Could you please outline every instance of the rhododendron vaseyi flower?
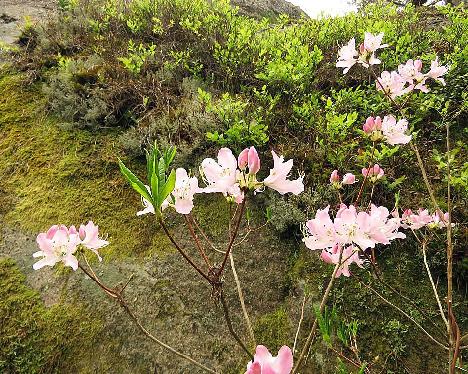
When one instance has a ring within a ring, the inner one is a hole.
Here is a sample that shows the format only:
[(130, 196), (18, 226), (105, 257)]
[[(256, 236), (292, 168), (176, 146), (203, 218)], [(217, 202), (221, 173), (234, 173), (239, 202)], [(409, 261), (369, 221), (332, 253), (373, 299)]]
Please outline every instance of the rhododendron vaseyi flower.
[[(320, 256), (323, 261), (327, 263), (337, 265), (340, 261), (341, 263), (335, 275), (336, 279), (342, 275), (348, 278), (351, 274), (349, 270), (349, 266), (353, 263), (356, 263), (359, 267), (363, 267), (364, 260), (360, 258), (358, 253), (359, 249), (353, 246), (348, 246), (343, 249), (339, 245), (335, 245), (331, 250), (322, 250), (321, 256)], [(341, 258), (341, 262), (340, 259), (340, 251), (342, 251)]]
[(402, 220), (402, 228), (409, 228), (413, 230), (416, 230), (421, 228), (432, 222), (433, 218), (429, 213), (427, 209), (419, 209), (417, 214), (413, 213), (411, 209), (408, 209), (403, 212), (401, 220)]
[[(176, 171), (176, 180), (174, 189), (171, 193), (174, 199), (174, 203), (173, 205), (176, 211), (181, 214), (189, 214), (194, 207), (193, 200), (194, 194), (201, 192), (201, 190), (198, 186), (198, 179), (195, 177), (189, 177), (186, 170), (182, 168), (178, 168)], [(168, 204), (172, 206), (172, 202)]]
[(303, 177), (301, 176), (295, 180), (288, 180), (287, 178), (292, 168), (293, 164), (293, 160), (291, 159), (284, 163), (284, 157), (282, 156), (278, 157), (274, 151), (272, 152), (274, 163), (273, 169), (270, 169), (270, 174), (263, 182), (264, 185), (273, 189), (277, 191), (281, 194), (289, 193), (290, 192), (297, 195), (304, 191)]
[(427, 78), (427, 76), (421, 72), (422, 66), (422, 60), (414, 60), (410, 59), (404, 65), (402, 64), (398, 66), (398, 74), (410, 85), (405, 90), (406, 93), (414, 89), (418, 89), (425, 93), (429, 92), (429, 89), (425, 86), (425, 82)]
[(406, 93), (405, 86), (406, 81), (395, 71), (390, 72), (386, 71), (383, 71), (380, 76), (377, 80), (376, 84), (377, 90), (383, 91), (387, 94), (393, 99)]
[(348, 185), (356, 183), (357, 181), (354, 174), (350, 173), (346, 173), (343, 177), (342, 184)]
[(381, 129), (382, 121), (380, 117), (381, 116), (378, 116), (374, 118), (373, 117), (369, 117), (367, 118), (365, 123), (363, 126), (363, 131), (368, 134), (382, 130)]
[(336, 67), (340, 67), (344, 68), (343, 74), (346, 74), (349, 70), (357, 61), (358, 52), (356, 51), (355, 44), (355, 40), (356, 39), (352, 38), (347, 45), (343, 46), (339, 51), (338, 61), (336, 63)]
[(206, 193), (221, 192), (226, 196), (230, 195), (235, 197), (236, 201), (240, 198), (241, 202), (243, 198), (242, 191), (239, 189), (238, 176), (239, 171), (237, 169), (238, 162), (230, 149), (226, 148), (221, 148), (218, 153), (218, 162), (211, 158), (204, 159), (201, 166), (200, 170), (205, 179), (207, 187), (201, 190)]
[(106, 246), (110, 243), (109, 242), (100, 238), (99, 239), (98, 227), (90, 220), (87, 225), (80, 225), (79, 232), (80, 244), (93, 251), (98, 257), (99, 261), (103, 261), (97, 250)]
[(282, 346), (278, 352), (278, 356), (273, 357), (266, 347), (258, 344), (254, 357), (254, 360), (248, 363), (246, 374), (290, 374), (293, 367), (293, 357), (291, 349), (287, 346)]
[(426, 74), (427, 76), (428, 77), (440, 82), (442, 85), (446, 85), (444, 80), (441, 76), (446, 74), (448, 70), (447, 66), (439, 65), (438, 58), (435, 59), (435, 60), (431, 62), (431, 66), (430, 71)]
[(365, 36), (363, 44), (363, 47), (366, 51), (370, 52), (374, 52), (378, 49), (382, 49), (383, 48), (388, 47), (388, 44), (382, 44), (384, 33), (382, 32), (376, 35), (374, 35), (368, 32), (365, 32)]
[(45, 266), (52, 266), (61, 261), (63, 262), (65, 266), (70, 266), (75, 271), (78, 267), (78, 261), (74, 255), (75, 252), (80, 241), (79, 235), (75, 227), (71, 226), (69, 229), (63, 225), (54, 225), (45, 233), (39, 233), (36, 240), (40, 250), (34, 253), (32, 257), (43, 257), (32, 266), (35, 271)]
[(407, 144), (411, 139), (411, 135), (404, 135), (408, 127), (408, 121), (405, 119), (401, 119), (397, 122), (394, 116), (390, 115), (389, 116), (385, 116), (382, 122), (382, 133), (387, 143), (391, 145), (403, 144)]
[(368, 178), (371, 182), (374, 182), (380, 179), (384, 176), (384, 170), (377, 164), (373, 165), (375, 166), (368, 168), (363, 168), (362, 170), (362, 174), (363, 176)]
[(400, 225), (400, 220), (397, 218), (389, 218), (389, 211), (384, 207), (376, 207), (372, 203), (370, 213), (363, 211), (359, 213), (353, 205), (347, 206), (342, 204), (333, 222), (329, 216), (328, 207), (323, 210), (318, 210), (314, 219), (307, 221), (306, 224), (307, 231), (303, 239), (306, 246), (311, 250), (332, 248), (338, 244), (343, 246), (354, 245), (364, 250), (368, 248), (374, 248), (376, 244), (389, 244), (391, 240), (406, 237), (403, 233), (398, 232)]

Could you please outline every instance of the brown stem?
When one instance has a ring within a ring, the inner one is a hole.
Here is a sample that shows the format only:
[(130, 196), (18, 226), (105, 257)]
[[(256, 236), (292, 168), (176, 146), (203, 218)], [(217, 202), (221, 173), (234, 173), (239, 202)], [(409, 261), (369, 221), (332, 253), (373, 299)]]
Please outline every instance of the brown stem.
[(228, 306), (224, 296), (224, 292), (222, 291), (221, 290), (220, 297), (221, 302), (223, 309), (224, 317), (230, 333), (234, 338), (238, 344), (250, 358), (253, 362), (254, 357), (236, 333), (233, 328), (232, 323), (230, 317)]
[(208, 258), (203, 248), (203, 246), (198, 237), (193, 227), (189, 217), (186, 215), (184, 215), (185, 220), (189, 229), (191, 235), (194, 240), (199, 251), (209, 270), (212, 268)]
[(178, 251), (195, 270), (204, 278), (211, 284), (211, 279), (196, 265), (193, 262), (188, 256), (180, 247), (171, 234), (161, 218), (159, 218), (159, 222), (164, 231), (166, 235), (170, 240), (173, 245)]
[[(350, 358), (344, 355), (344, 354), (337, 350), (332, 347), (329, 347), (336, 355), (344, 359), (350, 363), (357, 368), (360, 369), (362, 365), (356, 362)], [(370, 370), (366, 369), (366, 373), (369, 373), (369, 371)]]
[(217, 374), (217, 372), (211, 369), (200, 363), (188, 356), (176, 350), (170, 346), (153, 336), (141, 323), (138, 318), (130, 308), (128, 304), (123, 297), (121, 293), (103, 284), (98, 278), (94, 276), (91, 268), (91, 272), (89, 271), (80, 264), (79, 263), (79, 268), (102, 289), (109, 295), (116, 299), (125, 311), (144, 334), (153, 341), (162, 347), (168, 350), (177, 356), (182, 358), (188, 361), (197, 366), (205, 371), (210, 373)]
[[(199, 226), (195, 218), (192, 214), (189, 214), (190, 217), (197, 230), (201, 233), (202, 236), (212, 249), (216, 251), (219, 251), (209, 238), (207, 236), (203, 229)], [(222, 253), (224, 253), (223, 251)]]
[(237, 220), (235, 224), (234, 230), (230, 236), (230, 240), (227, 249), (225, 253), (224, 259), (218, 272), (218, 274), (222, 274), (223, 271), (225, 266), (236, 237), (239, 230), (240, 225), (245, 207), (247, 197), (245, 195), (244, 198), (241, 204), (240, 205), (240, 211)]

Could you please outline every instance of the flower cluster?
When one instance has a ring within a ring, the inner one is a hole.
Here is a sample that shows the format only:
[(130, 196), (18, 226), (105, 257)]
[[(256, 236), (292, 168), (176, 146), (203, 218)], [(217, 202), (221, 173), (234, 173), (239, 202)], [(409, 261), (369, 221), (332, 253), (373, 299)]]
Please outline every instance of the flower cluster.
[(90, 220), (87, 225), (81, 225), (78, 231), (73, 225), (68, 228), (64, 225), (54, 225), (45, 233), (39, 233), (36, 240), (40, 250), (34, 253), (32, 257), (43, 257), (33, 265), (33, 269), (38, 270), (45, 266), (52, 266), (61, 261), (66, 266), (71, 266), (75, 271), (78, 267), (78, 260), (74, 255), (80, 245), (94, 252), (98, 257), (100, 262), (102, 260), (97, 250), (108, 245), (108, 241), (99, 238), (98, 227)]
[(388, 245), (393, 240), (399, 238), (406, 238), (405, 234), (398, 231), (400, 227), (400, 219), (391, 216), (387, 208), (371, 205), (370, 212), (360, 211), (359, 213), (353, 205), (347, 206), (342, 204), (333, 221), (329, 214), (329, 206), (322, 210), (318, 210), (314, 218), (306, 222), (306, 232), (303, 241), (308, 248), (314, 250), (321, 249), (322, 253), (321, 258), (328, 262), (337, 263), (341, 260), (340, 272), (337, 276), (342, 275), (349, 276), (348, 266), (353, 262), (360, 266), (362, 263), (357, 254), (358, 250), (364, 250), (368, 248), (373, 248), (378, 244)]
[(405, 119), (401, 119), (397, 121), (395, 117), (391, 115), (383, 117), (383, 121), (380, 116), (374, 117), (368, 117), (363, 127), (363, 131), (370, 136), (371, 140), (376, 141), (383, 140), (391, 145), (406, 144), (411, 140), (412, 136), (405, 134), (408, 128), (408, 121)]
[[(197, 177), (189, 177), (186, 170), (181, 168), (176, 170), (176, 177), (175, 188), (162, 205), (162, 210), (171, 205), (179, 214), (189, 214), (193, 207), (193, 198), (196, 193), (220, 193), (239, 204), (243, 201), (245, 191), (249, 190), (260, 191), (267, 187), (271, 188), (282, 194), (289, 193), (298, 194), (304, 191), (303, 176), (290, 181), (288, 177), (293, 165), (293, 160), (284, 161), (283, 157), (272, 151), (274, 166), (269, 175), (262, 183), (255, 178), (260, 168), (260, 159), (254, 146), (243, 150), (237, 159), (229, 148), (221, 148), (218, 153), (217, 160), (210, 158), (204, 159), (201, 164), (200, 172), (207, 186), (200, 189)], [(152, 204), (146, 199), (142, 197), (144, 209), (136, 215), (155, 213)]]
[(445, 86), (445, 81), (441, 77), (447, 73), (448, 69), (444, 66), (439, 64), (438, 58), (437, 58), (431, 62), (431, 69), (425, 74), (421, 72), (422, 68), (422, 60), (409, 60), (404, 64), (399, 64), (398, 71), (387, 72), (389, 71), (383, 71), (377, 80), (376, 85), (377, 89), (383, 91), (393, 99), (400, 96), (415, 90), (419, 90), (425, 93), (429, 92), (429, 89), (426, 85), (426, 81), (430, 78), (436, 80)]
[(355, 39), (353, 38), (349, 41), (347, 45), (343, 46), (339, 51), (338, 61), (335, 66), (344, 68), (343, 74), (347, 73), (351, 67), (358, 63), (367, 68), (371, 65), (381, 64), (381, 61), (375, 56), (375, 52), (379, 49), (387, 47), (387, 44), (381, 44), (383, 39), (384, 33), (380, 33), (376, 35), (366, 32), (364, 38), (364, 42), (360, 45), (358, 50), (356, 50), (355, 43)]
[[(431, 215), (427, 209), (422, 209), (420, 208), (417, 213), (413, 213), (411, 209), (406, 209), (403, 213), (401, 219), (403, 228), (408, 228), (412, 230), (416, 230), (420, 229), (424, 227), (433, 228), (446, 228), (449, 221), (449, 213), (440, 214), (436, 212)], [(450, 225), (455, 226), (453, 223)]]
[(293, 355), (291, 349), (287, 346), (282, 346), (279, 351), (277, 356), (273, 357), (266, 347), (261, 345), (257, 345), (254, 360), (248, 363), (246, 374), (289, 374), (293, 367)]
[(376, 163), (373, 167), (367, 168), (363, 168), (362, 171), (362, 175), (372, 182), (374, 183), (378, 180), (384, 177), (384, 170), (377, 164)]

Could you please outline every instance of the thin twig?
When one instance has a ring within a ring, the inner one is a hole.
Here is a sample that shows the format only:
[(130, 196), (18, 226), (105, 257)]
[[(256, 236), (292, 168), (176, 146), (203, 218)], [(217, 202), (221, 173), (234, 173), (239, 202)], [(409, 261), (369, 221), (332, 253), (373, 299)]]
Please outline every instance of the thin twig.
[(211, 284), (211, 279), (196, 265), (193, 262), (188, 256), (180, 247), (171, 234), (161, 218), (159, 218), (159, 222), (164, 231), (166, 235), (170, 240), (173, 245), (178, 251), (195, 270), (204, 278)]
[[(314, 339), (318, 324), (317, 317), (315, 319), (310, 332), (300, 354), (292, 371), (291, 374), (295, 374), (299, 368)], [(340, 257), (338, 262), (335, 266), (334, 270), (329, 281), (327, 288), (323, 296), (319, 310), (321, 314), (323, 311), (334, 283), (336, 274), (341, 264), (342, 249), (340, 252)]]
[(105, 285), (96, 277), (94, 276), (94, 272), (91, 267), (89, 271), (80, 264), (79, 263), (79, 268), (102, 289), (108, 294), (118, 301), (119, 303), (125, 311), (144, 334), (153, 341), (162, 347), (168, 350), (177, 356), (182, 358), (190, 362), (200, 368), (210, 373), (217, 374), (217, 372), (209, 368), (190, 357), (176, 350), (167, 344), (161, 341), (151, 334), (141, 323), (138, 318), (131, 309), (123, 297), (120, 292), (116, 291)]
[(304, 296), (301, 309), (301, 313), (297, 329), (295, 336), (292, 353), (295, 354), (296, 346), (298, 337), (300, 332), (301, 326), (304, 316), (304, 311), (306, 299), (306, 298), (305, 294)]
[(241, 304), (241, 307), (243, 312), (244, 318), (246, 322), (250, 336), (251, 339), (254, 347), (257, 345), (254, 333), (250, 319), (246, 308), (243, 293), (239, 279), (235, 268), (234, 259), (232, 253), (229, 254), (231, 267), (235, 281), (239, 299)]
[(450, 330), (448, 321), (445, 316), (442, 306), (433, 278), (427, 261), (426, 252), (426, 242), (423, 242), (422, 245), (423, 259), (428, 276), (433, 289), (434, 294), (438, 305), (441, 317), (447, 327), (448, 332)]
[(212, 249), (219, 252), (224, 253), (224, 251), (221, 251), (216, 248), (210, 239), (209, 239), (204, 231), (199, 225), (194, 216), (190, 213), (189, 215), (192, 221), (197, 229), (201, 234), (202, 236)]
[(446, 350), (450, 349), (442, 343), (440, 342), (431, 335), (416, 321), (409, 315), (400, 308), (388, 300), (369, 285), (363, 282), (358, 278), (354, 275), (354, 276), (358, 281), (361, 284), (372, 292), (382, 300), (386, 303), (391, 306), (397, 310), (411, 321), (434, 342), (442, 348)]
[(194, 230), (191, 222), (189, 217), (185, 214), (184, 217), (188, 227), (190, 233), (195, 242), (198, 249), (209, 270), (211, 270), (212, 267), (208, 258), (204, 250), (203, 246)]
[(249, 357), (253, 362), (253, 356), (239, 337), (234, 330), (232, 324), (230, 317), (228, 306), (225, 299), (223, 290), (222, 292), (221, 290), (220, 298), (223, 309), (225, 320), (228, 327), (229, 331), (239, 345)]

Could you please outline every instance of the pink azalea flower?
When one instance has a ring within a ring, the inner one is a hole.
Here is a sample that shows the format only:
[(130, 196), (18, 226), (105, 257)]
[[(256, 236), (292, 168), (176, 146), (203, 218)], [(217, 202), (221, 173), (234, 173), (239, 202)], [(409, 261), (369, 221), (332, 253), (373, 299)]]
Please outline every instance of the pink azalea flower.
[(347, 185), (353, 184), (357, 182), (357, 181), (354, 174), (350, 173), (346, 173), (343, 177), (342, 184)]
[(406, 93), (414, 89), (418, 89), (426, 93), (430, 90), (425, 86), (425, 82), (427, 78), (427, 76), (421, 72), (422, 66), (422, 60), (414, 60), (410, 59), (404, 65), (402, 64), (398, 66), (398, 74), (410, 85), (405, 90)]
[(335, 276), (337, 278), (341, 276), (349, 277), (351, 274), (349, 270), (349, 266), (353, 263), (357, 265), (362, 268), (364, 261), (360, 258), (358, 253), (359, 249), (351, 245), (346, 247), (342, 250), (342, 246), (336, 245), (330, 250), (322, 250), (321, 257), (322, 260), (327, 263), (337, 265), (340, 260), (340, 252), (342, 251), (341, 258), (341, 264), (336, 273)]
[(256, 147), (251, 146), (248, 152), (248, 162), (249, 174), (254, 175), (260, 170), (260, 160), (257, 152), (255, 148)]
[(349, 70), (357, 61), (358, 52), (356, 51), (355, 44), (355, 40), (356, 39), (352, 38), (347, 45), (343, 46), (339, 51), (338, 61), (336, 63), (336, 67), (340, 67), (344, 68), (343, 74), (346, 74)]
[(293, 165), (293, 161), (292, 159), (285, 162), (283, 156), (278, 157), (274, 151), (272, 151), (274, 163), (273, 169), (270, 169), (270, 174), (263, 182), (264, 185), (273, 189), (277, 191), (281, 194), (289, 193), (290, 192), (297, 195), (304, 191), (303, 179), (304, 178), (300, 176), (297, 180), (288, 180), (287, 178), (291, 170)]
[(35, 271), (45, 266), (52, 266), (61, 261), (63, 262), (65, 266), (70, 266), (75, 271), (78, 267), (78, 261), (73, 254), (75, 253), (80, 240), (76, 227), (72, 226), (68, 229), (65, 225), (54, 225), (45, 233), (39, 233), (36, 240), (40, 250), (33, 254), (33, 258), (42, 257), (42, 258), (32, 266)]
[(330, 179), (330, 183), (335, 184), (335, 183), (339, 183), (340, 182), (340, 178), (337, 170), (334, 170), (331, 174)]
[[(198, 179), (195, 177), (189, 177), (186, 170), (182, 168), (178, 168), (176, 171), (176, 181), (174, 189), (172, 192), (172, 196), (174, 197), (174, 207), (176, 211), (181, 214), (189, 214), (193, 208), (193, 198), (195, 193), (199, 193), (201, 190), (198, 186)], [(172, 205), (171, 203), (168, 205)]]
[(380, 179), (384, 176), (384, 170), (377, 164), (373, 165), (375, 166), (368, 168), (370, 169), (364, 168), (362, 170), (362, 175), (367, 177), (371, 182), (374, 182)]
[(388, 47), (388, 44), (382, 44), (382, 40), (384, 35), (384, 33), (382, 32), (376, 35), (374, 35), (368, 32), (365, 32), (365, 36), (363, 45), (365, 50), (371, 53), (383, 48)]
[(384, 117), (382, 124), (382, 132), (384, 136), (387, 143), (391, 145), (403, 144), (407, 144), (411, 139), (411, 135), (405, 135), (405, 131), (407, 131), (408, 126), (408, 122), (406, 119), (402, 119), (397, 122), (394, 116), (390, 115)]
[(447, 66), (439, 65), (439, 63), (437, 56), (435, 60), (431, 62), (431, 66), (430, 70), (427, 74), (427, 77), (434, 79), (438, 81), (443, 85), (445, 85), (445, 81), (444, 80), (441, 76), (446, 74), (448, 70)]
[(406, 82), (396, 71), (389, 72), (384, 70), (381, 74), (380, 78), (378, 78), (376, 84), (377, 90), (383, 91), (387, 94), (393, 99), (406, 93), (404, 86)]
[(81, 225), (79, 229), (79, 237), (81, 241), (80, 244), (93, 251), (97, 256), (99, 261), (103, 261), (97, 250), (106, 246), (110, 243), (105, 240), (99, 238), (98, 227), (90, 220), (85, 227), (85, 225)]
[[(442, 219), (440, 215), (440, 214), (436, 212), (432, 216), (432, 222), (427, 225), (431, 228), (443, 228), (447, 227), (449, 220), (449, 213), (447, 212), (443, 214), (442, 215)], [(453, 223), (451, 223), (451, 227), (453, 227), (456, 225)]]
[(415, 214), (410, 210), (412, 209), (408, 209), (403, 212), (402, 217), (402, 228), (409, 228), (413, 230), (419, 229), (427, 225), (432, 222), (433, 218), (429, 213), (427, 209), (419, 209), (417, 214)]
[(304, 242), (307, 247), (312, 250), (323, 249), (333, 247), (337, 242), (336, 233), (335, 228), (333, 222), (330, 218), (329, 213), (329, 205), (325, 209), (321, 210), (317, 210), (315, 218), (310, 220), (306, 222), (307, 234), (303, 239)]
[(247, 167), (248, 163), (248, 158), (249, 148), (246, 148), (239, 154), (238, 159), (238, 165), (239, 169), (243, 170)]
[(230, 188), (232, 188), (237, 182), (237, 161), (231, 150), (227, 148), (221, 148), (218, 153), (218, 162), (211, 158), (203, 159), (201, 166), (201, 171), (206, 180), (208, 186), (203, 191), (208, 193), (215, 192), (220, 192), (227, 195)]
[(277, 356), (273, 357), (266, 347), (258, 345), (254, 356), (254, 360), (248, 363), (246, 374), (290, 374), (293, 367), (293, 357), (291, 349), (287, 346), (282, 346), (279, 351)]

